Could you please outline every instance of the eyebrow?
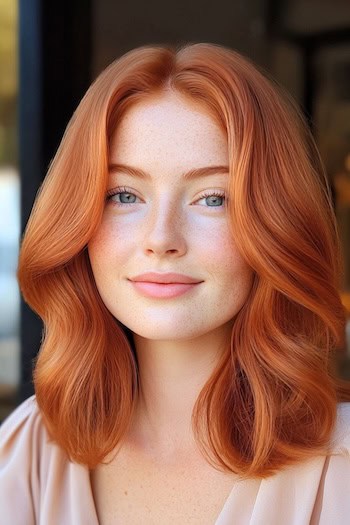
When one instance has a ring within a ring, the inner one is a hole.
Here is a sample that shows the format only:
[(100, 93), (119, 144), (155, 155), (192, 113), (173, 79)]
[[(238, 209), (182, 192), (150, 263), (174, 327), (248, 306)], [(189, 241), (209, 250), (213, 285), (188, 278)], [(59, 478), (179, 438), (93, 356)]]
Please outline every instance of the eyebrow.
[[(186, 173), (183, 173), (182, 176), (185, 180), (191, 180), (199, 178), (205, 176), (209, 176), (215, 174), (223, 173), (228, 174), (229, 170), (229, 166), (220, 165), (218, 166), (210, 166), (198, 168), (193, 169)], [(131, 176), (147, 180), (151, 180), (151, 175), (141, 169), (122, 164), (115, 164), (113, 163), (109, 165), (109, 172), (112, 173), (119, 172), (123, 172)]]

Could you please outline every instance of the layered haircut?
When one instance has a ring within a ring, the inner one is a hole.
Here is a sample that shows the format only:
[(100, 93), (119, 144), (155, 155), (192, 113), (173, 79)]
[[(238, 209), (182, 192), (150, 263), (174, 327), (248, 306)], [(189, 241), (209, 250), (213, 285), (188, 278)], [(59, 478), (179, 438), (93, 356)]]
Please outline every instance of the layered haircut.
[(51, 438), (66, 451), (71, 460), (93, 467), (105, 460), (121, 441), (130, 424), (138, 393), (138, 373), (135, 349), (126, 329), (109, 312), (99, 296), (88, 257), (87, 244), (99, 226), (105, 205), (110, 139), (123, 115), (132, 105), (170, 89), (201, 105), (219, 124), (227, 136), (230, 170), (227, 214), (238, 249), (254, 271), (254, 281), (249, 297), (235, 319), (230, 343), (197, 399), (192, 418), (196, 438), (208, 460), (216, 467), (247, 477), (268, 477), (285, 466), (328, 451), (330, 438), (335, 422), (337, 401), (348, 398), (349, 389), (333, 377), (331, 364), (333, 351), (342, 344), (344, 331), (344, 310), (338, 292), (341, 268), (339, 243), (328, 183), (314, 141), (297, 108), (277, 86), (238, 53), (218, 45), (201, 43), (179, 46), (146, 46), (130, 51), (110, 65), (90, 87), (72, 118), (38, 195), (22, 242), (18, 273), (20, 285), (25, 300), (44, 322), (44, 334), (34, 373), (36, 398)]

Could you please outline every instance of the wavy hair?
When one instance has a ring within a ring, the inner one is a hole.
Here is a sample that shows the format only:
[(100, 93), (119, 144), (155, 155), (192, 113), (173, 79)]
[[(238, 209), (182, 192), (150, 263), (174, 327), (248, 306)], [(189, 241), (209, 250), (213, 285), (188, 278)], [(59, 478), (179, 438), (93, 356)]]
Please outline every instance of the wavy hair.
[(248, 477), (267, 477), (287, 465), (327, 451), (336, 416), (336, 402), (349, 397), (349, 388), (333, 376), (331, 362), (333, 352), (343, 341), (345, 316), (339, 293), (341, 262), (338, 236), (328, 183), (313, 139), (298, 109), (285, 93), (246, 59), (234, 51), (215, 44), (199, 43), (179, 46), (144, 46), (128, 52), (109, 66), (90, 87), (70, 121), (59, 148), (37, 197), (22, 243), (18, 272), (20, 286), (25, 300), (44, 322), (44, 336), (33, 374), (37, 401), (50, 435), (67, 453), (71, 460), (95, 467), (117, 446), (130, 424), (138, 391), (138, 369), (131, 338), (102, 302), (96, 287), (86, 247), (100, 223), (105, 202), (110, 138), (122, 116), (132, 104), (171, 89), (202, 105), (221, 126), (227, 136), (230, 174), (228, 218), (239, 250), (254, 272), (253, 286), (247, 301), (235, 319), (230, 344), (197, 399), (192, 417), (196, 438), (208, 460), (216, 467)]

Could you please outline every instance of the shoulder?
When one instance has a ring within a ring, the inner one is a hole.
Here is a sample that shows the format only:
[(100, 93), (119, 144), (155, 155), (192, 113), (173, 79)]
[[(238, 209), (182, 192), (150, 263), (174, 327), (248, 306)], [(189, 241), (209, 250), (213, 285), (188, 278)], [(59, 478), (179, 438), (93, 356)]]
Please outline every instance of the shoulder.
[[(97, 520), (90, 485), (89, 472), (86, 466), (71, 462), (64, 451), (50, 438), (45, 426), (42, 416), (34, 395), (22, 403), (4, 422), (0, 428), (0, 505), (2, 518), (4, 523), (34, 525), (38, 523), (64, 523), (68, 525), (96, 524)], [(84, 501), (84, 506), (79, 505)]]
[(35, 395), (27, 399), (14, 410), (5, 420), (0, 427), (0, 440), (1, 450), (6, 447), (14, 443), (19, 436), (24, 431), (25, 433), (42, 432), (44, 429), (40, 412), (35, 399)]
[(49, 468), (52, 469), (53, 465), (59, 461), (62, 464), (70, 461), (65, 453), (50, 437), (45, 426), (41, 411), (37, 404), (35, 396), (31, 396), (17, 407), (3, 423), (0, 428), (0, 484), (5, 474), (9, 479), (9, 472), (15, 475), (19, 469), (22, 473), (27, 472), (32, 488), (38, 486), (39, 480), (44, 483), (49, 473)]
[[(256, 480), (250, 480), (242, 484), (242, 494), (247, 495), (252, 494), (254, 516), (258, 517), (257, 523), (281, 523), (281, 515), (284, 524), (345, 525), (349, 524), (350, 508), (350, 403), (340, 403), (337, 407), (337, 420), (331, 438), (328, 454), (318, 454), (311, 458), (282, 469), (273, 476), (264, 479), (260, 482)], [(234, 516), (233, 512), (228, 523), (234, 522)]]
[(34, 463), (37, 469), (43, 462), (46, 456), (45, 451), (52, 447), (38, 406), (36, 402), (35, 396), (31, 396), (16, 408), (3, 423), (0, 428), (0, 466), (9, 463), (18, 466), (20, 465), (22, 470), (26, 468), (31, 468)]
[(331, 448), (330, 453), (324, 462), (320, 478), (311, 523), (317, 523), (318, 525), (343, 524), (348, 523), (350, 512), (350, 408), (350, 403), (339, 403), (337, 410), (337, 419), (331, 442)]
[(7, 457), (13, 456), (15, 451), (18, 453), (30, 450), (33, 454), (35, 446), (39, 443), (43, 443), (48, 439), (39, 409), (35, 400), (35, 396), (31, 396), (16, 408), (1, 425), (0, 430), (0, 451), (1, 465)]
[[(0, 506), (4, 511), (7, 523), (19, 524), (25, 515), (28, 524), (35, 523), (37, 518), (35, 502), (38, 493), (39, 477), (38, 471), (39, 467), (40, 450), (42, 446), (48, 439), (34, 395), (22, 403), (3, 423), (0, 428)], [(18, 499), (18, 504), (14, 505), (13, 501), (14, 493)]]

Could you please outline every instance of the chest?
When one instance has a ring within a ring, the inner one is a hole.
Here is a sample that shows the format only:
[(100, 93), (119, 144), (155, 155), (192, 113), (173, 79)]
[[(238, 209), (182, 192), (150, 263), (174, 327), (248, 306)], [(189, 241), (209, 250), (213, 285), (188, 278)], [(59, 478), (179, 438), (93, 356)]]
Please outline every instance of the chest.
[(110, 464), (100, 466), (91, 473), (91, 481), (99, 523), (103, 525), (140, 525), (170, 524), (175, 525), (214, 525), (232, 489), (236, 479), (235, 475), (217, 471), (205, 461), (190, 460), (186, 463), (176, 463), (171, 465), (132, 457), (122, 454)]

